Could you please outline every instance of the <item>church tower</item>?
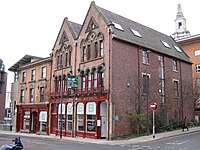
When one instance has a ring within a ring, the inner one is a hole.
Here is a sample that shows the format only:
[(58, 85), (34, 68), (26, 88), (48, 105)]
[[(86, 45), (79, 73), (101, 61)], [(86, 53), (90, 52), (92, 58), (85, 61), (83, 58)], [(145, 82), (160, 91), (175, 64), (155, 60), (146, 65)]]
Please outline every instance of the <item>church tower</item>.
[(181, 38), (188, 36), (190, 36), (190, 32), (186, 29), (186, 18), (184, 18), (181, 8), (181, 4), (179, 3), (177, 6), (177, 13), (175, 21), (175, 31), (176, 29), (175, 33), (172, 34), (175, 40)]

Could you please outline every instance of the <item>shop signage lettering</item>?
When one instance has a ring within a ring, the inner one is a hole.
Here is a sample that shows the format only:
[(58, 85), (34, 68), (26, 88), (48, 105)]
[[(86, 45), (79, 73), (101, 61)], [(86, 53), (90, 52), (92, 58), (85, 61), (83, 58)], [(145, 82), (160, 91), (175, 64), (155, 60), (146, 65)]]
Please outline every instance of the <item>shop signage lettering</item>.
[(84, 97), (83, 100), (97, 100), (99, 98), (95, 97)]

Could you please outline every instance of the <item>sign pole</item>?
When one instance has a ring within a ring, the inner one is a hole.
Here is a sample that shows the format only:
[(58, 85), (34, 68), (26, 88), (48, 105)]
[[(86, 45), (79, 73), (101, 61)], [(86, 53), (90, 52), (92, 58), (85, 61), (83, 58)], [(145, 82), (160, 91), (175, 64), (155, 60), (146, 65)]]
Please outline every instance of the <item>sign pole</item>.
[(155, 138), (155, 110), (153, 110), (153, 138)]

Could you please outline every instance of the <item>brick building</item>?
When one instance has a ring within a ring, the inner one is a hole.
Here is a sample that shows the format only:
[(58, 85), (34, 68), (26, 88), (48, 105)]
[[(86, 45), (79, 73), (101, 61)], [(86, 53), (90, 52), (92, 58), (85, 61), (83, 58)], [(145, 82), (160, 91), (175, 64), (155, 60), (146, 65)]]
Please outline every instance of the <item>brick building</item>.
[[(34, 56), (26, 55), (25, 56), (8, 69), (15, 73), (15, 79), (12, 85), (12, 93), (13, 111), (13, 122), (16, 128), (16, 131), (37, 133), (40, 132), (48, 133), (48, 118), (49, 104), (50, 84), (51, 62), (50, 57), (46, 58), (42, 58)], [(16, 118), (16, 123), (15, 121)]]
[(198, 33), (197, 35), (193, 35), (191, 36), (178, 39), (177, 42), (184, 50), (190, 58), (193, 63), (192, 66), (193, 84), (193, 88), (195, 97), (194, 101), (194, 103), (196, 99), (195, 112), (195, 117), (199, 122), (200, 112), (200, 58), (200, 36)]
[[(50, 133), (61, 134), (60, 130), (62, 125), (62, 135), (75, 137), (76, 136), (95, 138), (105, 138), (110, 139), (115, 136), (125, 135), (132, 132), (128, 113), (136, 113), (140, 109), (140, 113), (147, 113), (147, 123), (150, 123), (150, 117), (152, 112), (149, 109), (149, 103), (153, 101), (157, 102), (158, 106), (156, 111), (158, 119), (162, 120), (166, 126), (170, 119), (181, 118), (186, 114), (190, 120), (194, 117), (192, 86), (192, 72), (190, 59), (171, 37), (166, 35), (97, 6), (94, 2), (92, 2), (86, 16), (82, 26), (72, 22), (65, 18), (62, 25), (52, 51), (52, 70), (53, 76), (51, 84), (52, 86), (50, 99), (51, 107), (51, 115)], [(70, 89), (68, 77), (72, 75), (78, 76), (79, 86), (75, 89)]]
[(5, 107), (6, 93), (7, 77), (7, 73), (5, 71), (5, 66), (2, 60), (0, 58), (0, 111), (4, 113), (0, 113), (0, 121), (3, 121), (5, 116)]
[[(143, 25), (104, 9), (92, 2), (82, 25), (70, 21), (65, 17), (53, 47), (51, 57), (46, 59), (52, 60), (51, 65), (51, 71), (46, 71), (49, 76), (45, 87), (50, 88), (49, 101), (46, 105), (44, 110), (38, 106), (45, 105), (40, 102), (40, 97), (32, 103), (30, 91), (34, 86), (37, 93), (40, 88), (40, 74), (36, 73), (36, 82), (32, 82), (30, 74), (34, 68), (41, 68), (38, 62), (43, 61), (43, 59), (20, 67), (20, 79), (18, 92), (20, 96), (19, 102), (17, 105), (17, 130), (27, 129), (30, 131), (38, 131), (39, 128), (35, 127), (32, 122), (38, 122), (39, 114), (41, 110), (47, 112), (46, 132), (62, 136), (98, 138), (105, 138), (109, 140), (116, 136), (126, 135), (132, 133), (132, 129), (128, 113), (146, 114), (146, 121), (150, 129), (152, 112), (149, 108), (150, 102), (155, 101), (158, 107), (156, 111), (157, 120), (161, 120), (165, 126), (171, 120), (177, 118), (181, 118), (186, 114), (190, 120), (194, 117), (192, 86), (192, 75), (191, 62), (189, 58), (177, 43), (170, 37)], [(21, 81), (26, 73), (26, 83)], [(47, 67), (51, 63), (46, 62)], [(76, 83), (78, 79), (78, 87), (76, 87)]]

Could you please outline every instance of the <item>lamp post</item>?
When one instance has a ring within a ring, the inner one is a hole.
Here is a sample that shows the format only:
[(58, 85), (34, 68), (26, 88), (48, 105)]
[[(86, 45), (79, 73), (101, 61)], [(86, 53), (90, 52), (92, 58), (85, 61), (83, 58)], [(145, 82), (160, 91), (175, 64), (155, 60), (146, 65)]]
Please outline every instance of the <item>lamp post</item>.
[(61, 78), (60, 91), (60, 116), (59, 116), (61, 120), (60, 123), (60, 139), (62, 139), (62, 121), (63, 117), (62, 114), (63, 116), (62, 111), (62, 95), (63, 81), (63, 68), (62, 64), (60, 64), (61, 70)]
[(147, 134), (149, 134), (149, 85), (147, 73), (147, 68), (149, 56), (149, 53), (152, 52), (148, 50), (144, 52), (146, 53), (146, 55), (145, 60), (146, 58), (145, 62), (146, 60), (145, 64), (146, 62), (146, 69), (145, 67), (146, 75), (146, 80), (145, 78), (146, 82), (146, 114), (147, 112), (146, 117), (146, 126)]

